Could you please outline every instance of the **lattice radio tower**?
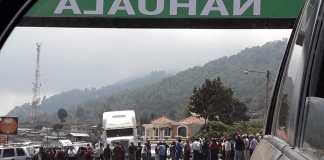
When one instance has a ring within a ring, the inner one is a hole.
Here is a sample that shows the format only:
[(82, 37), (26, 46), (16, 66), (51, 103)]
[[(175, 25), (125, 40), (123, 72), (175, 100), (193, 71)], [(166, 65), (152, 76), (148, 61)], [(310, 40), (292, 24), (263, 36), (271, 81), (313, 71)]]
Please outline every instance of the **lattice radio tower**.
[(33, 93), (32, 102), (32, 114), (31, 112), (32, 119), (32, 123), (36, 124), (39, 120), (39, 107), (41, 98), (40, 97), (40, 89), (41, 85), (40, 80), (40, 59), (41, 45), (40, 43), (36, 43), (36, 48), (37, 52), (36, 61), (35, 75), (32, 89)]

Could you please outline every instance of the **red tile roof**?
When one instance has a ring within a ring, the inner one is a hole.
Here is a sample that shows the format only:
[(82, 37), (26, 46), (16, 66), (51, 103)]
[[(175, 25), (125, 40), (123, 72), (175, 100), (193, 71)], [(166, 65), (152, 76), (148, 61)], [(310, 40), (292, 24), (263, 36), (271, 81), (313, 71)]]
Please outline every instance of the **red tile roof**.
[(157, 118), (151, 121), (152, 124), (171, 124), (176, 123), (176, 122), (170, 119), (165, 116), (163, 116), (158, 118)]
[(192, 116), (188, 117), (180, 121), (180, 123), (187, 124), (185, 125), (196, 124), (204, 124), (205, 122), (204, 118), (201, 118), (197, 116)]

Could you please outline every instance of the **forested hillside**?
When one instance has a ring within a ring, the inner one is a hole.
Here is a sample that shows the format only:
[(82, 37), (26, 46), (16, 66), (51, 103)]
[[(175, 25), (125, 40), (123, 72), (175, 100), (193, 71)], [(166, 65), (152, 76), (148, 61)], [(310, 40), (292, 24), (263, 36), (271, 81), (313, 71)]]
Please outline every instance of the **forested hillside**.
[(213, 79), (219, 77), (224, 81), (227, 86), (232, 88), (237, 96), (247, 105), (251, 113), (259, 115), (264, 112), (265, 86), (266, 79), (265, 74), (251, 73), (247, 75), (242, 72), (247, 69), (262, 71), (270, 70), (271, 74), (271, 83), (273, 83), (276, 77), (287, 42), (285, 41), (280, 41), (270, 42), (264, 45), (245, 49), (236, 55), (229, 57), (224, 57), (210, 62), (202, 66), (197, 66), (178, 73), (174, 76), (163, 79), (161, 82), (148, 86), (130, 91), (114, 94), (107, 99), (106, 103), (113, 107), (113, 109), (130, 108), (137, 110), (138, 114), (151, 117), (151, 114), (167, 115), (173, 118), (180, 118), (184, 115), (188, 99), (192, 92), (194, 86), (199, 86), (203, 83), (205, 79)]

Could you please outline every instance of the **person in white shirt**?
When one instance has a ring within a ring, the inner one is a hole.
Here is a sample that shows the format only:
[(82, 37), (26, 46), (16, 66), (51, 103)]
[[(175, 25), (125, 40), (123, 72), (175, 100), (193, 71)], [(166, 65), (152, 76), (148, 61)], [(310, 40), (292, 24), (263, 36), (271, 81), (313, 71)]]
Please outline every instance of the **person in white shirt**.
[(244, 156), (245, 160), (249, 160), (250, 158), (249, 148), (249, 144), (250, 142), (248, 137), (247, 134), (245, 134), (243, 135), (244, 149)]
[(231, 141), (230, 143), (229, 139), (226, 139), (224, 143), (225, 156), (225, 160), (230, 160), (231, 158), (231, 149), (232, 151), (231, 145)]
[(74, 159), (75, 155), (74, 149), (71, 145), (71, 147), (69, 147), (68, 151), (68, 155), (69, 159)]
[(199, 140), (197, 139), (196, 138), (192, 144), (193, 156), (193, 160), (199, 160), (200, 159), (201, 149), (201, 144)]

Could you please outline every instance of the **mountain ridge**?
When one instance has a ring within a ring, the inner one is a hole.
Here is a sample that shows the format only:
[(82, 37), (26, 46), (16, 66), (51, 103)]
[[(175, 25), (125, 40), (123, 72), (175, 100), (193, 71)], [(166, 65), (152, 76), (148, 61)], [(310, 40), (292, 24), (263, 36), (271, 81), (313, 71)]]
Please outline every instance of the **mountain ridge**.
[[(86, 119), (92, 119), (97, 117), (99, 112), (106, 110), (113, 110), (134, 109), (139, 117), (146, 120), (159, 115), (165, 115), (175, 119), (179, 119), (185, 116), (187, 103), (194, 87), (198, 87), (203, 83), (206, 78), (213, 79), (220, 77), (227, 87), (231, 87), (238, 98), (248, 106), (250, 114), (254, 114), (259, 117), (265, 110), (264, 104), (265, 92), (265, 75), (253, 73), (247, 75), (243, 73), (244, 70), (251, 69), (261, 71), (269, 70), (271, 73), (271, 84), (273, 84), (286, 47), (287, 40), (272, 41), (260, 46), (246, 48), (234, 55), (213, 60), (201, 66), (194, 66), (179, 72), (174, 75), (170, 75), (163, 72), (150, 73), (150, 78), (136, 78), (130, 81), (132, 84), (119, 83), (93, 90), (89, 90), (84, 94), (81, 89), (73, 91), (73, 95), (66, 94), (71, 92), (63, 93), (55, 96), (61, 96), (70, 97), (74, 103), (63, 104), (58, 105), (59, 100), (54, 96), (46, 100), (43, 105), (46, 105), (46, 102), (53, 101), (57, 102), (55, 107), (50, 108), (50, 112), (46, 113), (56, 114), (57, 108), (64, 108), (68, 109), (72, 118), (76, 116), (75, 111), (81, 107), (90, 113)], [(26, 106), (28, 109), (28, 103), (11, 111), (8, 115), (13, 116), (22, 116), (22, 113), (26, 112)], [(83, 101), (79, 103), (75, 103), (76, 99), (82, 97)], [(101, 96), (96, 96), (99, 92)], [(43, 108), (48, 108), (49, 106)]]

